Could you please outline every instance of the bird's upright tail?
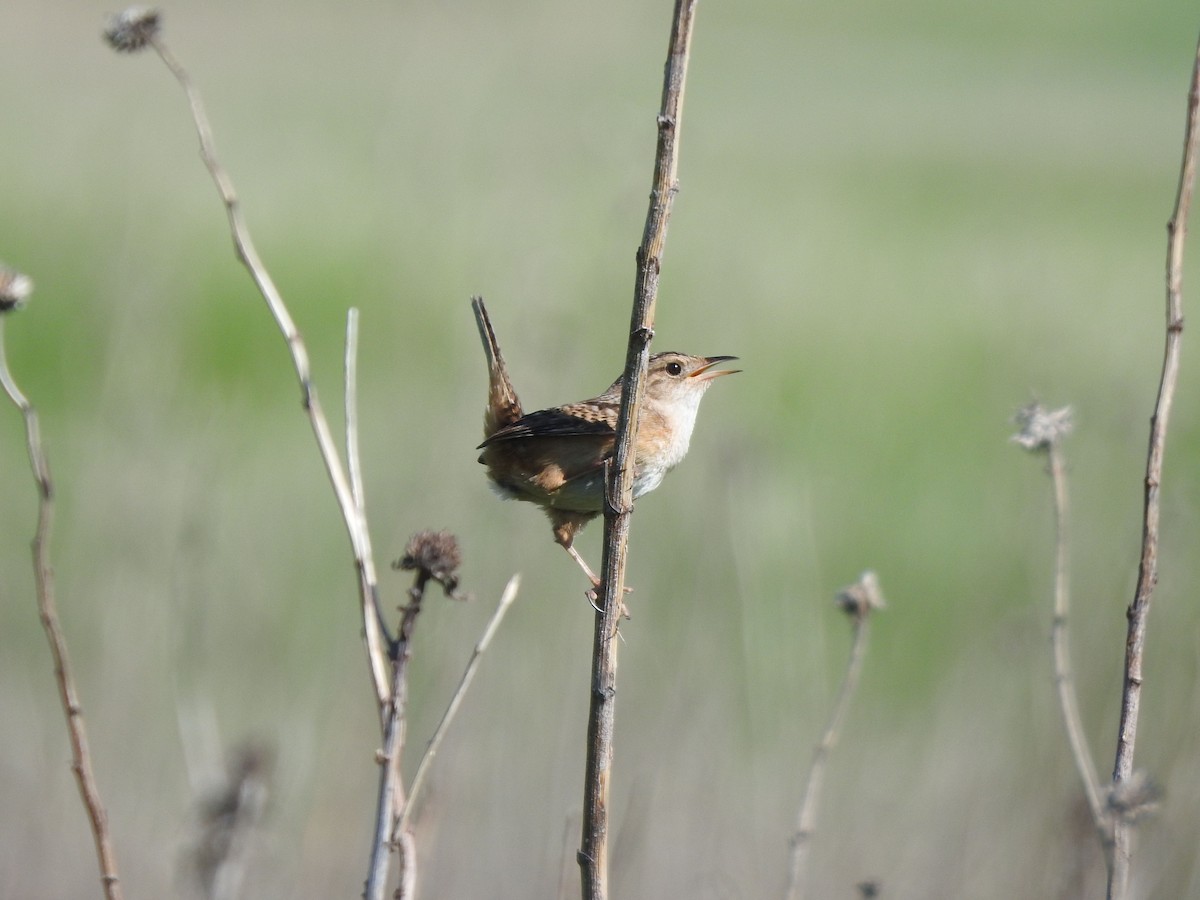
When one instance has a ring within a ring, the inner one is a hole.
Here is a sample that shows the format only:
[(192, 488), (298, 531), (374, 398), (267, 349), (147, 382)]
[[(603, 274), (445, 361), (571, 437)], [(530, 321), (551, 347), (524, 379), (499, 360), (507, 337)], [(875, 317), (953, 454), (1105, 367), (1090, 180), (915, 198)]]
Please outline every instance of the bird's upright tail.
[(471, 301), (487, 360), (489, 373), (489, 385), (488, 400), (484, 415), (484, 438), (489, 437), (499, 430), (517, 421), (523, 414), (521, 403), (512, 385), (482, 297), (476, 295)]

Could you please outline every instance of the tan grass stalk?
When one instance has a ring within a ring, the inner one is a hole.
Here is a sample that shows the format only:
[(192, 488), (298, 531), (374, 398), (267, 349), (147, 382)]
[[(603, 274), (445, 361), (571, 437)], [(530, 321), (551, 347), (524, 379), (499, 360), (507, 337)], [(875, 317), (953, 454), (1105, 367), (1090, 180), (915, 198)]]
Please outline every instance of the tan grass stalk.
[(1198, 43), (1188, 95), (1184, 144), (1175, 207), (1168, 225), (1168, 248), (1166, 264), (1166, 335), (1160, 384), (1151, 425), (1144, 488), (1143, 532), (1138, 577), (1134, 597), (1127, 610), (1127, 632), (1121, 709), (1113, 774), (1114, 852), (1108, 887), (1108, 900), (1123, 900), (1128, 897), (1133, 849), (1133, 823), (1139, 804), (1130, 791), (1139, 782), (1133, 764), (1143, 678), (1143, 666), (1147, 619), (1158, 577), (1160, 490), (1166, 436), (1179, 370), (1181, 334), (1183, 329), (1182, 294), (1183, 255), (1188, 219), (1195, 181), (1197, 152), (1197, 109), (1200, 104), (1200, 47)]
[(20, 390), (9, 369), (4, 343), (4, 329), (6, 316), (24, 301), (33, 284), (28, 278), (0, 266), (0, 387), (22, 414), (27, 440), (27, 452), (39, 498), (37, 522), (32, 545), (33, 565), (39, 617), (52, 654), (56, 681), (72, 750), (71, 765), (88, 818), (97, 857), (103, 889), (107, 900), (120, 900), (123, 896), (118, 874), (117, 861), (106, 812), (93, 771), (85, 721), (74, 678), (67, 645), (57, 612), (54, 572), (50, 557), (55, 492), (49, 463), (41, 437), (38, 415), (34, 406)]
[(601, 588), (594, 630), (581, 845), (578, 854), (583, 900), (603, 900), (608, 897), (608, 840), (615, 712), (618, 636), (617, 631), (622, 612), (634, 473), (634, 446), (653, 334), (658, 284), (668, 222), (678, 184), (678, 139), (695, 8), (695, 0), (675, 0), (660, 112), (657, 119), (658, 137), (650, 201), (641, 244), (638, 249), (635, 287), (614, 458), (607, 481)]

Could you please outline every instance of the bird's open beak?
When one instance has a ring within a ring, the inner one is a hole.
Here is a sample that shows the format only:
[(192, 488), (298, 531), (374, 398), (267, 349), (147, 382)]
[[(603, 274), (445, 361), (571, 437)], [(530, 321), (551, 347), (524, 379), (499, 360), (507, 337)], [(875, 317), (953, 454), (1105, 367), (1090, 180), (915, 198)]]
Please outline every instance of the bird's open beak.
[(734, 369), (713, 369), (718, 365), (725, 362), (738, 360), (737, 356), (714, 356), (705, 358), (705, 363), (690, 373), (688, 377), (693, 378), (700, 377), (703, 381), (711, 380), (724, 375), (735, 374), (743, 371)]

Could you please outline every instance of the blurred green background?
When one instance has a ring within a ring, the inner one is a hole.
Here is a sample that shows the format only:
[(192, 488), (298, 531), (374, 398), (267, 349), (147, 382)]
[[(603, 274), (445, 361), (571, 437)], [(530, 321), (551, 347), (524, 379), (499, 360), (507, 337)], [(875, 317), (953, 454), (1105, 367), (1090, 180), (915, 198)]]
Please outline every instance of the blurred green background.
[[(1074, 407), (1078, 425), (1068, 444), (1072, 502), (1075, 666), (1089, 739), (1102, 772), (1111, 770), (1127, 607), (1136, 575), (1146, 434), (1162, 357), (1165, 231), (1177, 180), (1188, 78), (1200, 17), (1191, 4), (866, 2), (700, 4), (682, 130), (681, 183), (664, 259), (655, 348), (740, 355), (745, 372), (709, 393), (685, 464), (637, 507), (630, 564), (632, 620), (623, 627), (613, 809), (615, 897), (761, 898), (781, 894), (800, 785), (844, 665), (850, 632), (830, 598), (868, 566), (877, 570), (891, 607), (876, 620), (863, 682), (830, 770), (813, 858), (815, 896), (854, 897), (856, 882), (877, 878), (887, 898), (1096, 897), (1104, 876), (1054, 700), (1050, 657), (1051, 509), (1043, 463), (1009, 444), (1012, 411), (1032, 397)], [(410, 773), (507, 578), (520, 570), (524, 587), (445, 745), (419, 831), (422, 897), (574, 896), (592, 619), (579, 575), (534, 507), (495, 501), (475, 460), (486, 374), (467, 298), (485, 294), (517, 386), (530, 409), (598, 393), (620, 371), (652, 160), (670, 3), (450, 3), (216, 3), (166, 6), (166, 38), (196, 78), (258, 244), (311, 349), (319, 390), (338, 428), (345, 309), (361, 308), (361, 427), (368, 502), (384, 594), (394, 608), (408, 583), (385, 567), (418, 528), (449, 528), (461, 536), (471, 605), (434, 601), (419, 621), (407, 761)], [(5, 331), (13, 372), (39, 408), (60, 498), (54, 549), (60, 603), (129, 898), (184, 894), (198, 792), (229, 749), (248, 740), (273, 750), (270, 805), (253, 843), (245, 897), (357, 897), (366, 870), (378, 744), (347, 541), (309, 431), (284, 345), (231, 249), (222, 209), (200, 161), (182, 93), (154, 56), (117, 57), (98, 37), (110, 4), (13, 0), (5, 8), (0, 74), (0, 258), (34, 277), (38, 291)], [(98, 896), (95, 868), (35, 604), (27, 547), (37, 511), (17, 413), (0, 417), (0, 895), (29, 898)], [(1160, 813), (1142, 828), (1136, 867), (1140, 897), (1200, 896), (1200, 706), (1197, 603), (1199, 383), (1189, 333), (1165, 470), (1161, 582), (1151, 616), (1138, 761), (1166, 790)], [(577, 545), (598, 564), (599, 523)]]

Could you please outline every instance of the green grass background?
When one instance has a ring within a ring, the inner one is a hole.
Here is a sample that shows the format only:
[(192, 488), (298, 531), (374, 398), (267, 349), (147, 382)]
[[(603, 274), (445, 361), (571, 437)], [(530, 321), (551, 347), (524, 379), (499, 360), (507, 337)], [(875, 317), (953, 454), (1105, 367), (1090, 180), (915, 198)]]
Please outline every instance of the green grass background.
[[(1088, 735), (1102, 771), (1112, 767), (1126, 609), (1135, 582), (1146, 435), (1162, 355), (1165, 230), (1175, 191), (1189, 73), (1200, 17), (1190, 4), (865, 2), (700, 4), (682, 131), (681, 183), (664, 259), (656, 348), (740, 355), (745, 372), (709, 393), (686, 463), (636, 510), (630, 565), (633, 619), (623, 627), (614, 788), (614, 896), (752, 898), (780, 896), (801, 781), (843, 668), (849, 630), (829, 600), (866, 567), (877, 569), (891, 606), (877, 619), (863, 682), (830, 770), (813, 860), (815, 897), (848, 897), (869, 877), (891, 898), (1096, 897), (1103, 875), (1054, 699), (1049, 643), (1052, 529), (1045, 467), (1009, 443), (1011, 412), (1032, 397), (1075, 407), (1078, 428), (1067, 444), (1073, 506), (1074, 659)], [(669, 3), (268, 4), (221, 1), (167, 6), (166, 35), (199, 84), (258, 244), (308, 342), (323, 400), (338, 424), (345, 309), (361, 308), (362, 449), (376, 555), (386, 564), (418, 528), (449, 527), (461, 537), (472, 604), (431, 603), (418, 624), (408, 758), (410, 772), (506, 579), (520, 570), (524, 587), (441, 754), (419, 836), (422, 897), (549, 897), (574, 895), (592, 618), (578, 575), (535, 508), (495, 501), (475, 460), (486, 376), (467, 297), (484, 293), (525, 404), (532, 409), (597, 393), (620, 371), (651, 168)], [(116, 57), (98, 38), (109, 4), (16, 0), (6, 6), (0, 70), (0, 258), (34, 277), (38, 292), (5, 331), (13, 371), (40, 411), (60, 498), (54, 549), (60, 604), (129, 898), (183, 894), (198, 782), (226, 748), (253, 739), (275, 750), (270, 809), (255, 839), (246, 897), (357, 897), (365, 874), (379, 741), (359, 633), (350, 554), (279, 334), (232, 252), (220, 204), (200, 162), (182, 94), (154, 57)], [(95, 869), (33, 594), (27, 546), (37, 510), (18, 415), (0, 413), (0, 896), (42, 898), (97, 896)], [(1162, 575), (1150, 621), (1138, 762), (1166, 789), (1161, 811), (1141, 829), (1135, 871), (1141, 897), (1200, 897), (1200, 691), (1198, 687), (1198, 380), (1188, 331), (1164, 480)], [(382, 591), (394, 607), (407, 582), (383, 567)], [(578, 544), (598, 563), (598, 524)]]

